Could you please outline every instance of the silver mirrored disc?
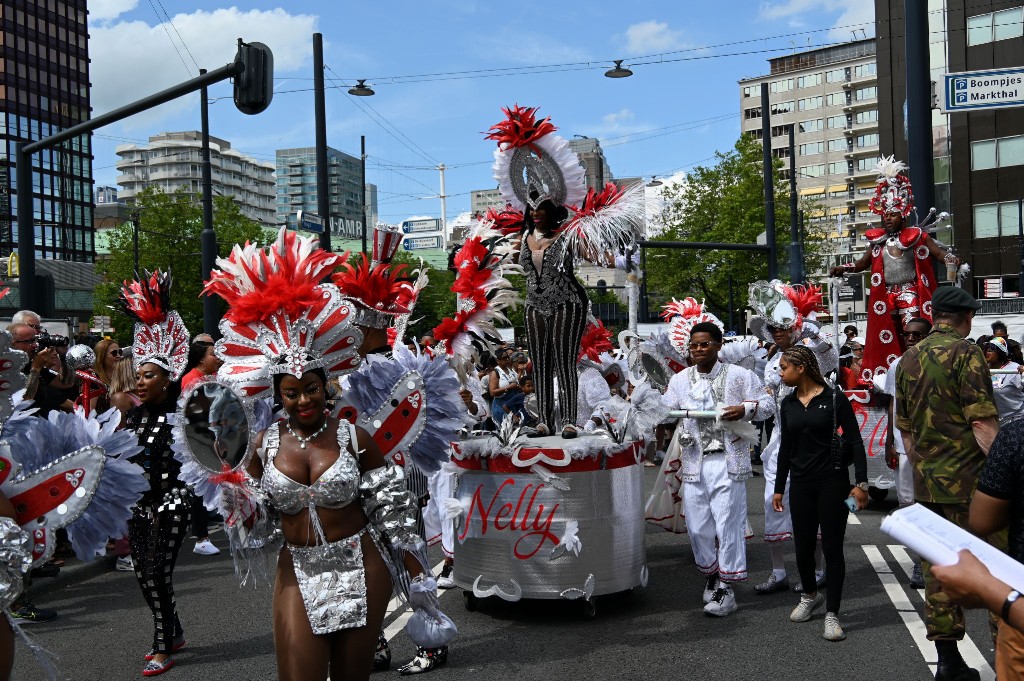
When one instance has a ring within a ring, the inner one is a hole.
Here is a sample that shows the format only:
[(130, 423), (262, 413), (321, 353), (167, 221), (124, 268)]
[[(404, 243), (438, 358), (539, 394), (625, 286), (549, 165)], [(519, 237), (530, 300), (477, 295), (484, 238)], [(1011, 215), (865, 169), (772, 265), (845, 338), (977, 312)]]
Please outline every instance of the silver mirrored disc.
[(245, 464), (249, 448), (250, 432), (250, 417), (241, 399), (230, 387), (215, 381), (207, 381), (198, 385), (188, 393), (179, 408), (185, 435), (185, 446), (199, 464), (213, 473), (222, 473), (225, 469), (234, 470)]

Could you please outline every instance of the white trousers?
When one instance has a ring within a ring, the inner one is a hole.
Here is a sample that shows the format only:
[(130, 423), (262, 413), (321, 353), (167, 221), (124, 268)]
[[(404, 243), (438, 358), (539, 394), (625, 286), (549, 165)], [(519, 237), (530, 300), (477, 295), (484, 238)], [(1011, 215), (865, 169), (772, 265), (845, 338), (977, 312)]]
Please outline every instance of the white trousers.
[(909, 506), (915, 503), (913, 468), (908, 456), (904, 453), (900, 453), (896, 479), (896, 488), (899, 505), (901, 507)]
[(762, 456), (765, 485), (764, 489), (765, 529), (764, 540), (769, 543), (792, 540), (792, 521), (789, 509), (789, 481), (787, 481), (783, 497), (784, 512), (780, 513), (775, 511), (772, 505), (776, 479), (779, 446), (772, 447), (770, 442)]
[(454, 540), (454, 522), (445, 518), (444, 500), (450, 497), (454, 486), (455, 473), (449, 473), (442, 469), (427, 477), (429, 498), (426, 506), (423, 510), (423, 519), (426, 539), (429, 546), (440, 542), (445, 557), (449, 558), (453, 556)]
[(723, 452), (702, 457), (699, 482), (686, 482), (683, 497), (686, 524), (697, 568), (705, 575), (718, 573), (723, 583), (747, 580), (745, 533), (747, 510), (745, 481), (734, 481), (728, 477), (726, 460)]

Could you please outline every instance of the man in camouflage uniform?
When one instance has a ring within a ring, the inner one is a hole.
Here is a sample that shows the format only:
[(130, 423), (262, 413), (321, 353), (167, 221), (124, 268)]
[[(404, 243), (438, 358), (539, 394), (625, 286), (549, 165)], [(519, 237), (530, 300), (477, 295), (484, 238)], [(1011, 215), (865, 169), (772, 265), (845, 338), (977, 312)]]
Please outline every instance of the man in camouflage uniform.
[[(936, 292), (932, 301), (934, 327), (927, 337), (903, 354), (896, 375), (897, 423), (914, 469), (915, 496), (918, 502), (961, 527), (968, 528), (969, 505), (990, 446), (998, 430), (997, 411), (993, 400), (991, 376), (980, 347), (966, 340), (973, 318), (980, 305), (968, 292), (956, 287), (943, 287)], [(931, 574), (930, 565), (923, 561), (926, 595), (925, 612), (928, 638), (935, 642), (938, 653), (937, 681), (977, 681), (980, 672), (968, 667), (960, 655), (956, 644), (965, 636), (963, 611), (951, 601)]]

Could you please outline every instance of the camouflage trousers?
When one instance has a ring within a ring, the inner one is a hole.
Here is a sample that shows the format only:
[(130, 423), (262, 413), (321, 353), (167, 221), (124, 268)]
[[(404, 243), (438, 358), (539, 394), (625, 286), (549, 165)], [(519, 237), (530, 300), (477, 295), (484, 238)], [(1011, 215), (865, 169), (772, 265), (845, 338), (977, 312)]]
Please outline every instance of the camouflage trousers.
[[(954, 603), (943, 590), (931, 573), (931, 564), (922, 559), (922, 568), (925, 581), (925, 616), (928, 639), (934, 641), (962, 641), (966, 634), (963, 609)], [(968, 529), (969, 503), (941, 504), (918, 501), (925, 507), (964, 529)], [(1003, 551), (1007, 548), (1007, 534), (1005, 530), (983, 538), (990, 544)], [(990, 613), (989, 618), (990, 632), (994, 643), (998, 631), (999, 617)]]

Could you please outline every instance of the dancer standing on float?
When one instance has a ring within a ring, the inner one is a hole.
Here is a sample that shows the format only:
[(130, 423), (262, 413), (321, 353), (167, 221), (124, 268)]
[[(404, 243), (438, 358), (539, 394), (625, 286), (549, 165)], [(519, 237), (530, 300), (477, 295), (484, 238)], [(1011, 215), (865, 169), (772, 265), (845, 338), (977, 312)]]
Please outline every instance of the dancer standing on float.
[[(524, 215), (524, 226), (515, 245), (527, 284), (525, 321), (528, 347), (534, 366), (534, 378), (540, 414), (537, 435), (549, 435), (560, 429), (563, 438), (576, 438), (578, 376), (575, 363), (588, 318), (589, 301), (573, 270), (578, 257), (606, 267), (625, 266), (624, 256), (614, 256), (630, 249), (643, 218), (642, 183), (624, 191), (610, 183), (599, 193), (587, 188), (582, 166), (563, 138), (553, 134), (556, 129), (549, 119), (535, 120), (536, 108), (517, 106), (504, 110), (506, 119), (493, 126), (486, 138), (499, 142), (495, 154), (494, 175), (503, 199)], [(558, 383), (557, 414), (553, 384)]]
[(735, 424), (740, 421), (762, 420), (771, 415), (771, 402), (756, 374), (740, 365), (723, 363), (718, 359), (723, 340), (722, 323), (691, 297), (682, 302), (676, 300), (665, 308), (672, 315), (670, 337), (679, 352), (687, 352), (694, 363), (672, 378), (662, 400), (669, 409), (703, 412), (718, 411), (719, 419), (683, 417), (676, 432), (680, 447), (679, 477), (683, 480), (682, 496), (687, 530), (690, 536), (696, 566), (706, 579), (703, 595), (704, 612), (721, 618), (738, 609), (731, 583), (747, 580), (745, 533), (747, 511), (746, 482), (752, 474), (748, 442), (742, 434), (744, 425), (751, 431), (745, 437), (756, 437), (756, 430), (749, 424)]
[(902, 335), (906, 322), (916, 317), (931, 319), (931, 299), (937, 285), (932, 263), (933, 258), (946, 262), (948, 278), (954, 278), (961, 261), (948, 248), (935, 241), (931, 234), (940, 222), (949, 216), (945, 213), (936, 214), (933, 207), (924, 221), (916, 225), (908, 225), (907, 220), (914, 208), (913, 191), (906, 170), (906, 165), (890, 156), (879, 159), (875, 169), (879, 176), (875, 193), (869, 204), (870, 211), (882, 217), (883, 227), (866, 230), (864, 237), (870, 245), (859, 260), (830, 269), (830, 276), (837, 277), (871, 269), (866, 342), (862, 363), (862, 380), (871, 382), (875, 375), (884, 373), (893, 360), (906, 350)]
[[(764, 476), (765, 540), (769, 545), (772, 562), (772, 572), (766, 580), (754, 586), (755, 592), (762, 595), (788, 590), (789, 584), (784, 558), (784, 543), (792, 540), (792, 519), (789, 512), (789, 487), (787, 481), (784, 502), (785, 511), (776, 513), (771, 502), (774, 494), (781, 433), (780, 405), (783, 399), (794, 390), (781, 382), (780, 362), (783, 352), (797, 344), (805, 345), (814, 353), (821, 375), (827, 375), (838, 367), (838, 352), (829, 339), (821, 335), (815, 317), (821, 302), (821, 290), (815, 286), (789, 286), (778, 280), (769, 282), (759, 281), (750, 284), (749, 304), (755, 313), (748, 325), (755, 336), (776, 345), (776, 352), (768, 361), (764, 371), (764, 384), (772, 399), (775, 419), (770, 438), (761, 454)], [(816, 583), (819, 588), (824, 584), (823, 560), (820, 541), (816, 551)], [(794, 586), (794, 591), (802, 591), (803, 585), (799, 583)]]

